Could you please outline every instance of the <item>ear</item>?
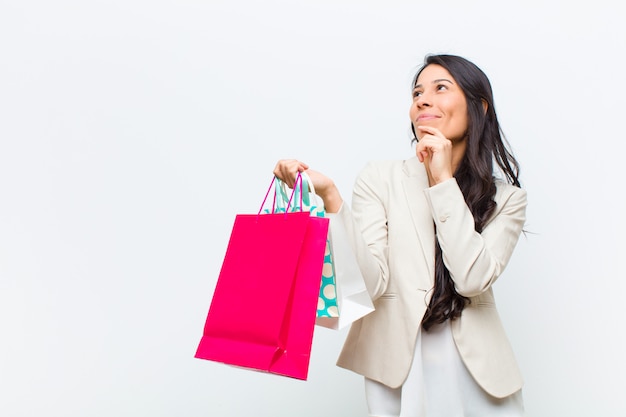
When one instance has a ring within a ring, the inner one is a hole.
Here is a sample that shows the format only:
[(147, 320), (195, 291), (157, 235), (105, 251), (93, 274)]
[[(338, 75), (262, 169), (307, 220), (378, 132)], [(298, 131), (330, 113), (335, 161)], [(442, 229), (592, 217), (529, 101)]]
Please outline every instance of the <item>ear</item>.
[(488, 104), (486, 100), (485, 99), (481, 99), (484, 111), (484, 113), (485, 115), (488, 109)]

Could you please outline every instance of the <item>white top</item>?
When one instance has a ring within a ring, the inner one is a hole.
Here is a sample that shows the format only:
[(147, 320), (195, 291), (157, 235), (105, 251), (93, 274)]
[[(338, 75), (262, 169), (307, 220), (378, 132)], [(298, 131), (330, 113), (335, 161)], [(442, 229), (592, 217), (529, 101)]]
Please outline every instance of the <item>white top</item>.
[(414, 358), (408, 377), (402, 387), (393, 389), (374, 381), (366, 379), (366, 393), (370, 416), (385, 417), (519, 417), (525, 416), (521, 389), (510, 396), (500, 399), (490, 396), (474, 380), (463, 363), (454, 342), (449, 321), (443, 324), (434, 326), (427, 333), (420, 329), (418, 334)]

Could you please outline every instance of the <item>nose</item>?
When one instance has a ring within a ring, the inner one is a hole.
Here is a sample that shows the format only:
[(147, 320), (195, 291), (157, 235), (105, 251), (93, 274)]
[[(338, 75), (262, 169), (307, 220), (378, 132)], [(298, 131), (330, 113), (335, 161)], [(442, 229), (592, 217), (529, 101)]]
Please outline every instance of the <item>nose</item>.
[(417, 97), (415, 101), (416, 104), (418, 108), (426, 107), (430, 107), (431, 106), (431, 102), (430, 100), (425, 93), (423, 93)]

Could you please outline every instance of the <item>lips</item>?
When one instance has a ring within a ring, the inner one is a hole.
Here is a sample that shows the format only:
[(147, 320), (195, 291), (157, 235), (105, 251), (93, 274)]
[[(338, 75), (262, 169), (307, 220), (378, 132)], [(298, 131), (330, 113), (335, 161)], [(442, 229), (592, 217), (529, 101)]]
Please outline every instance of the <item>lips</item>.
[(436, 115), (430, 114), (422, 114), (418, 116), (417, 121), (423, 121), (432, 120), (440, 118), (441, 117)]

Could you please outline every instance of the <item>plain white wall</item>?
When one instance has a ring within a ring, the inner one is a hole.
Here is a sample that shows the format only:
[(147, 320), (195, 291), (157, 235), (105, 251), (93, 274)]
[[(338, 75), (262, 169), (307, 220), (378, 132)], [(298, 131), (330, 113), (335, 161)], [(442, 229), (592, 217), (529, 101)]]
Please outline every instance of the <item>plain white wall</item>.
[(526, 379), (525, 396), (528, 416), (625, 416), (624, 314), (625, 273), (623, 267), (626, 206), (622, 181), (626, 15), (618, 3), (607, 0), (590, 2), (408, 1), (367, 2), (351, 0), (183, 1), (110, 0), (106, 1), (56, 1), (0, 0), (0, 417), (203, 416), (365, 416), (361, 377), (333, 366), (346, 333), (316, 329), (309, 380), (304, 382), (193, 359), (235, 214), (257, 210), (277, 159), (293, 156), (334, 177), (348, 201), (356, 174), (369, 159), (412, 157), (409, 135), (410, 80), (426, 53), (457, 53), (482, 67), (493, 83), (500, 120), (522, 166), (522, 181), (529, 194), (527, 237), (522, 239), (508, 269), (495, 286), (499, 307)]

